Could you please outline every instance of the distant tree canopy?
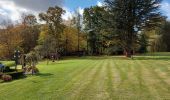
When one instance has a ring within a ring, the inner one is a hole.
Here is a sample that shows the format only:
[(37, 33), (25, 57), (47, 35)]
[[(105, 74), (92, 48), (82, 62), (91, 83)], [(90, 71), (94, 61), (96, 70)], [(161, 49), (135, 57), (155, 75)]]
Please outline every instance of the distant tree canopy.
[[(79, 19), (77, 20), (70, 19), (72, 20), (63, 22), (65, 21), (60, 17), (66, 12), (62, 9), (62, 8), (55, 6), (57, 7), (50, 7), (47, 11), (46, 13), (42, 13), (39, 15), (41, 19), (42, 20), (46, 22), (46, 25), (43, 26), (40, 35), (38, 42), (39, 40), (39, 48), (41, 52), (42, 55), (43, 53), (46, 57), (50, 55), (50, 54), (54, 54), (54, 53), (58, 55), (69, 55), (73, 52), (75, 52), (83, 49), (84, 48), (85, 42), (84, 42), (85, 40), (83, 35), (81, 31), (80, 20), (79, 16), (75, 16), (75, 19)], [(72, 25), (75, 24), (77, 25)], [(75, 26), (77, 27), (74, 27)]]
[(168, 51), (169, 53), (170, 51), (170, 41), (169, 43), (170, 39), (170, 22), (168, 21), (166, 21), (163, 25), (161, 29), (160, 34), (163, 34), (161, 35), (162, 41), (164, 43), (161, 43), (165, 45), (165, 49), (164, 52)]
[(101, 6), (94, 6), (84, 9), (83, 16), (78, 12), (74, 13), (73, 18), (68, 19), (67, 21), (62, 19), (62, 15), (66, 12), (62, 8), (57, 6), (53, 7), (49, 7), (47, 11), (39, 14), (40, 21), (44, 21), (44, 25), (37, 22), (37, 18), (32, 14), (23, 14), (21, 18), (21, 23), (17, 24), (12, 24), (7, 22), (6, 24), (2, 23), (3, 28), (0, 29), (0, 58), (13, 58), (14, 50), (19, 49), (23, 53), (28, 54), (33, 52), (43, 58), (46, 57), (50, 58), (50, 54), (55, 54), (64, 56), (71, 55), (79, 55), (79, 51), (83, 51), (83, 54), (93, 55), (112, 54), (124, 54), (129, 58), (135, 51), (139, 53), (144, 53), (148, 51), (170, 51), (170, 45), (169, 41), (170, 35), (169, 29), (170, 25), (170, 22), (165, 20), (167, 19), (161, 15), (159, 8), (162, 0), (147, 0), (143, 1), (139, 0), (104, 0), (105, 5)]
[(157, 32), (156, 30), (154, 35), (151, 36), (155, 36), (155, 38), (151, 43), (151, 50), (157, 52), (170, 52), (170, 41), (169, 43), (170, 35), (170, 27), (169, 29), (170, 25), (170, 22), (168, 21), (163, 21), (165, 22), (161, 22), (163, 23), (160, 28), (157, 29)]
[(22, 45), (23, 39), (20, 32), (20, 27), (14, 27), (10, 25), (8, 25), (7, 24), (6, 29), (1, 29), (0, 32), (0, 58), (10, 58), (14, 56), (12, 55), (15, 49), (16, 48)]

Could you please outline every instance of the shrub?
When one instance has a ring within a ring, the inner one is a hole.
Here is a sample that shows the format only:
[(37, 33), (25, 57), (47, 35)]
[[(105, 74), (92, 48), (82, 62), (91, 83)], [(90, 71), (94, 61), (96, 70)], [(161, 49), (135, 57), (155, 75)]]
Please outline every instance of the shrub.
[(3, 74), (1, 79), (6, 82), (11, 81), (12, 81), (12, 76), (4, 74), (4, 76)]
[[(39, 71), (37, 67), (27, 66), (25, 70), (26, 75), (27, 74), (35, 74), (39, 73)], [(33, 72), (34, 73), (32, 73), (32, 72)]]
[(36, 67), (35, 66), (34, 71), (35, 73), (39, 73), (39, 69)]

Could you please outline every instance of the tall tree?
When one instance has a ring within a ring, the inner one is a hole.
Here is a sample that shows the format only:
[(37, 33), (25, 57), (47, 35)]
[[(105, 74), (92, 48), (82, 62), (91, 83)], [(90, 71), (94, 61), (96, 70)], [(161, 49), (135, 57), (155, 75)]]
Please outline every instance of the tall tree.
[(143, 30), (144, 28), (151, 29), (160, 24), (162, 18), (161, 14), (159, 10), (160, 6), (160, 4), (162, 0), (124, 0), (105, 0), (105, 2), (110, 14), (112, 14), (112, 16), (114, 19), (114, 23), (115, 29), (116, 35), (115, 33), (116, 38), (117, 38), (121, 41), (120, 44), (124, 50), (127, 57), (131, 57), (132, 53), (131, 53), (138, 38), (138, 32)]
[[(86, 8), (84, 11), (84, 21), (85, 31), (86, 31), (88, 35), (87, 36), (87, 43), (89, 49), (89, 46), (91, 50), (89, 51), (93, 54), (100, 54), (98, 53), (102, 52), (103, 42), (103, 35), (105, 28), (104, 30), (105, 22), (104, 24), (103, 20), (105, 17), (107, 13), (104, 8), (105, 7), (101, 7), (95, 6), (94, 7)], [(100, 50), (101, 47), (101, 52)]]
[(78, 56), (80, 56), (80, 53), (79, 55), (80, 51), (80, 36), (81, 30), (82, 26), (81, 28), (81, 23), (82, 17), (79, 11), (79, 9), (77, 9), (75, 13), (75, 15), (73, 19), (75, 21), (75, 25), (77, 29), (77, 48)]
[(37, 20), (35, 16), (36, 15), (31, 14), (25, 15), (27, 14), (23, 14), (22, 17), (22, 24), (25, 26), (33, 26), (37, 24)]
[(61, 17), (65, 12), (63, 9), (57, 6), (55, 7), (49, 7), (49, 8), (46, 13), (40, 13), (39, 16), (43, 22), (44, 20), (48, 26), (49, 32), (49, 33), (51, 40), (55, 41), (51, 43), (55, 43), (53, 44), (53, 48), (56, 50), (52, 51), (50, 51), (54, 53), (55, 52), (57, 54), (61, 52), (62, 46), (62, 37), (61, 39), (64, 27), (64, 25), (62, 23), (62, 17)]
[[(169, 21), (165, 21), (165, 22), (162, 27), (160, 33), (163, 45), (162, 43), (163, 46), (164, 44), (165, 50), (164, 48), (164, 52), (170, 52), (170, 41), (169, 43), (170, 35), (170, 22)], [(162, 48), (163, 48), (163, 47), (162, 46)]]
[(20, 46), (24, 49), (24, 53), (28, 53), (29, 52), (37, 45), (37, 41), (39, 36), (40, 30), (39, 32), (39, 27), (37, 23), (37, 19), (36, 19), (35, 15), (31, 14), (25, 15), (27, 14), (23, 14), (22, 17), (22, 25), (20, 25), (21, 30), (20, 31), (22, 37), (24, 41), (23, 42), (22, 46)]
[(147, 52), (147, 48), (149, 44), (148, 37), (145, 32), (143, 32), (139, 34), (139, 39), (138, 40), (139, 44), (138, 42), (139, 46), (139, 50), (137, 50), (141, 53), (146, 53)]
[(11, 23), (5, 22), (2, 24), (4, 27), (4, 29), (1, 29), (0, 32), (0, 48), (1, 46), (0, 51), (0, 58), (6, 58), (10, 59), (13, 58), (13, 54), (15, 49), (20, 47), (22, 45), (23, 41), (23, 40), (20, 33), (20, 28), (16, 27), (14, 27), (14, 25), (9, 24)]

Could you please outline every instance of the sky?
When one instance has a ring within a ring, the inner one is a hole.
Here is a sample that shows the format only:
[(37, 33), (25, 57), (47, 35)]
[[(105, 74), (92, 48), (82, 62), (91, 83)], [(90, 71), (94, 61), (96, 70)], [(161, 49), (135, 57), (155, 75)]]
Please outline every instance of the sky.
[[(31, 13), (37, 16), (38, 18), (38, 13), (43, 12), (45, 12), (48, 8), (48, 7), (57, 5), (61, 7), (66, 10), (66, 13), (62, 16), (64, 20), (67, 20), (76, 9), (82, 14), (84, 8), (96, 5), (101, 6), (103, 0), (0, 0), (0, 22), (2, 22), (2, 20), (10, 19), (11, 20), (14, 22), (15, 22), (21, 19), (21, 15), (24, 13)], [(161, 10), (163, 14), (163, 15), (168, 16), (169, 21), (170, 19), (170, 0), (163, 0)]]
[(103, 0), (65, 0), (64, 5), (70, 9), (71, 10), (73, 10), (79, 7), (83, 8), (95, 5)]

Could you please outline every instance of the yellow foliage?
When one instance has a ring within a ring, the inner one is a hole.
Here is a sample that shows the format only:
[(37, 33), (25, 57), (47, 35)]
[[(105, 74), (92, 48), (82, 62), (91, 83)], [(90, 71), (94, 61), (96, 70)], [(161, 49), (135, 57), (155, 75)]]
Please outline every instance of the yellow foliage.
[(11, 28), (7, 29), (9, 28), (3, 30), (2, 32), (1, 30), (0, 39), (1, 37), (0, 44), (0, 50), (1, 48), (0, 53), (0, 58), (5, 57), (10, 57), (12, 55), (15, 48), (20, 46), (21, 45), (23, 40), (21, 36), (19, 30), (21, 29), (18, 27), (14, 27), (16, 28)]
[[(64, 30), (64, 37), (65, 35), (64, 39), (67, 40), (67, 45), (66, 43), (68, 51), (69, 52), (73, 52), (77, 51), (78, 46), (77, 48), (78, 42), (78, 33), (77, 29), (70, 27), (66, 27)], [(86, 41), (83, 35), (83, 33), (80, 33), (80, 50), (83, 50), (86, 46)]]

